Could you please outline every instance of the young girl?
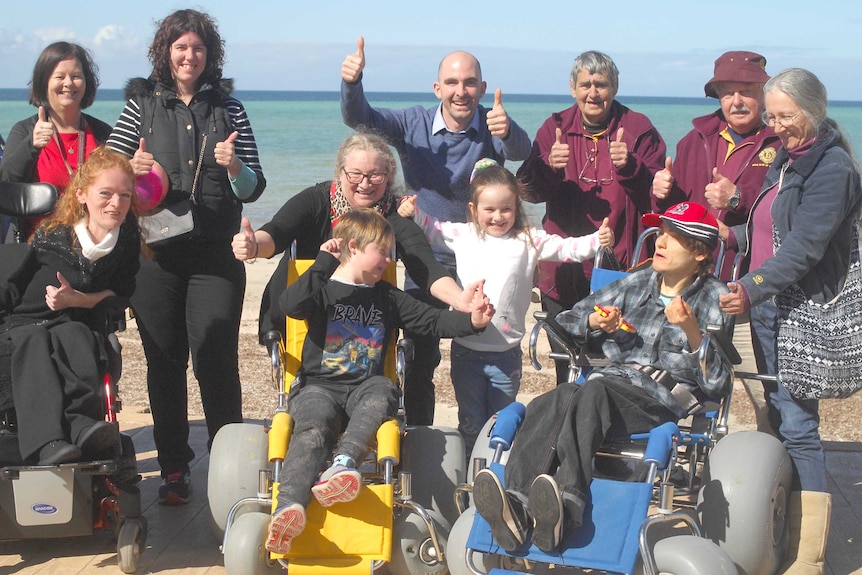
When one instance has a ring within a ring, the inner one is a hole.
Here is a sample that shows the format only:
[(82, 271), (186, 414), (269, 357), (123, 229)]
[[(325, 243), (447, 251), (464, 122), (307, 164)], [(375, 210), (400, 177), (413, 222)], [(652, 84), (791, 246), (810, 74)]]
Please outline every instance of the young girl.
[(483, 278), (485, 293), (497, 310), (492, 322), (483, 333), (453, 339), (451, 351), (451, 376), (459, 408), (459, 428), (469, 453), (483, 424), (495, 413), (513, 401), (519, 389), (522, 365), (521, 340), (525, 331), (525, 318), (530, 302), (537, 261), (579, 262), (594, 257), (599, 247), (613, 246), (614, 236), (606, 218), (598, 231), (589, 236), (563, 238), (529, 226), (519, 198), (519, 184), (513, 174), (492, 160), (485, 159), (477, 162), (471, 182), (472, 200), (468, 205), (470, 222), (466, 223), (439, 222), (430, 218), (415, 207), (415, 196), (405, 198), (398, 210), (403, 217), (412, 217), (422, 227), (432, 244), (445, 245), (456, 254), (458, 279), (463, 286)]

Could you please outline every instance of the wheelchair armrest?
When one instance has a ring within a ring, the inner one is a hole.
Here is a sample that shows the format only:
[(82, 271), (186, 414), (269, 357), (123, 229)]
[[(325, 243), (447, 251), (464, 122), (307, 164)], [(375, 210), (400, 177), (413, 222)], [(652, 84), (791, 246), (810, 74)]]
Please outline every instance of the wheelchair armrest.
[(632, 439), (636, 440), (641, 439), (647, 439), (648, 441), (646, 449), (644, 453), (643, 461), (648, 464), (655, 463), (658, 469), (664, 469), (669, 462), (673, 441), (675, 437), (679, 437), (680, 433), (678, 425), (672, 422), (667, 422), (651, 430), (646, 434), (636, 434), (632, 435)]
[(99, 319), (99, 330), (104, 329), (104, 334), (125, 331), (126, 327), (126, 319), (125, 310), (129, 307), (130, 303), (129, 298), (116, 295), (107, 297), (100, 301), (92, 310)]
[(525, 413), (525, 405), (519, 402), (513, 402), (498, 412), (496, 421), (492, 429), (489, 443), (490, 447), (495, 449), (499, 448), (504, 451), (509, 449), (517, 431), (523, 421)]
[(47, 215), (52, 212), (59, 197), (59, 193), (56, 187), (47, 183), (0, 182), (0, 213), (15, 217), (26, 217)]
[(738, 352), (732, 342), (731, 338), (716, 324), (711, 324), (707, 326), (707, 330), (717, 350), (733, 365), (739, 365), (742, 361)]

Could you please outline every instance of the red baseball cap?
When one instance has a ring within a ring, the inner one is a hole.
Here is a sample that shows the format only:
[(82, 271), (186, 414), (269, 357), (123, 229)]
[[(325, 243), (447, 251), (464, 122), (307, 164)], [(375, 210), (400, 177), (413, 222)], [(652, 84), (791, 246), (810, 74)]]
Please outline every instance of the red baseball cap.
[(737, 82), (765, 84), (769, 79), (769, 75), (765, 72), (766, 61), (765, 57), (757, 53), (745, 51), (731, 51), (723, 54), (715, 60), (714, 75), (704, 86), (706, 97), (718, 97), (713, 85), (718, 82)]
[(662, 222), (679, 234), (702, 241), (711, 249), (715, 249), (719, 240), (719, 233), (718, 222), (705, 206), (692, 202), (683, 202), (672, 206), (662, 214), (654, 213), (645, 214), (642, 218), (642, 223), (648, 227), (659, 227)]

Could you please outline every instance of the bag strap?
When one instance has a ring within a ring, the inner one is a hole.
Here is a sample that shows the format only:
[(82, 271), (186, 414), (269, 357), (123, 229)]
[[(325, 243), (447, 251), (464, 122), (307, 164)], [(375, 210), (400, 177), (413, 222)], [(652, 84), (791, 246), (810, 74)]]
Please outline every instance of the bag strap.
[(206, 146), (207, 136), (204, 132), (198, 160), (194, 176), (192, 188), (190, 195), (191, 204), (197, 204), (196, 192), (197, 188), (197, 183), (199, 179)]

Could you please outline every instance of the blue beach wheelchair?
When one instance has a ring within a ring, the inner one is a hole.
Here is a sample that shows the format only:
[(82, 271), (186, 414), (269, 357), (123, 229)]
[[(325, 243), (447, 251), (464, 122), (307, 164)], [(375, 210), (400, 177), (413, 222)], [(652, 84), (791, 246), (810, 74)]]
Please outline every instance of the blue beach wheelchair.
[[(679, 424), (667, 423), (645, 434), (605, 442), (595, 457), (595, 470), (583, 523), (577, 531), (565, 532), (559, 553), (548, 554), (529, 543), (514, 553), (505, 551), (493, 539), (487, 522), (467, 505), (472, 487), (468, 484), (461, 486), (459, 502), (463, 512), (450, 534), (447, 550), (450, 572), (454, 575), (518, 572), (581, 573), (583, 569), (614, 573), (674, 573), (678, 575), (756, 574), (773, 575), (781, 565), (788, 545), (787, 511), (792, 465), (781, 443), (771, 436), (756, 432), (727, 433), (729, 396), (717, 404), (708, 406)], [(486, 466), (503, 482), (509, 447), (518, 440), (516, 432), (525, 411), (522, 405), (512, 404), (485, 425), (471, 457), (474, 474)], [(539, 370), (535, 347), (540, 330), (567, 351), (554, 357), (568, 362), (572, 382), (603, 359), (592, 357), (551, 318), (540, 312), (530, 340), (531, 359)], [(715, 326), (707, 330), (711, 343), (733, 365), (741, 360), (726, 335)], [(643, 481), (632, 481), (632, 469), (645, 470)]]
[[(135, 450), (131, 437), (121, 433), (112, 457), (93, 461), (88, 460), (57, 465), (33, 465), (22, 459), (18, 446), (17, 420), (9, 386), (11, 349), (0, 349), (0, 436), (0, 540), (42, 539), (90, 535), (99, 528), (112, 530), (117, 539), (118, 564), (124, 573), (135, 573), (146, 540), (147, 522), (142, 515)], [(102, 345), (100, 357), (103, 367), (103, 393), (105, 419), (116, 426), (121, 405), (116, 386), (121, 367), (119, 343), (114, 332), (125, 329), (125, 304), (117, 298), (107, 298), (96, 309), (105, 319), (95, 334)], [(0, 213), (17, 219), (50, 214), (58, 198), (58, 190), (47, 184), (0, 183)], [(5, 281), (5, 270), (16, 269), (28, 254), (29, 247), (18, 232), (15, 243), (0, 245), (0, 282)]]

